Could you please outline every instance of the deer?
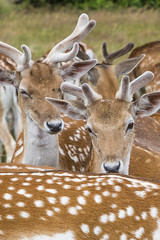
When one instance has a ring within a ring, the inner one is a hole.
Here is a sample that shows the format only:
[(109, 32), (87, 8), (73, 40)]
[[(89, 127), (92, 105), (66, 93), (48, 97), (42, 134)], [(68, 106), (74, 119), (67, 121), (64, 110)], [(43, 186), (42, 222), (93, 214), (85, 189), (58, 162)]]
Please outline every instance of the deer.
[(156, 181), (149, 181), (145, 179), (132, 177), (110, 173), (111, 174), (88, 174), (55, 170), (32, 166), (15, 166), (17, 165), (6, 166), (7, 172), (2, 170), (6, 167), (0, 165), (0, 184), (1, 188), (0, 195), (0, 240), (18, 240), (22, 239), (29, 240), (43, 239), (50, 240), (52, 239), (57, 240), (80, 240), (84, 239), (89, 240), (102, 240), (149, 239), (158, 240), (160, 235), (160, 182)]
[(147, 71), (133, 81), (131, 83), (128, 76), (126, 75), (121, 79), (121, 83), (114, 100), (110, 99), (102, 99), (102, 96), (98, 94), (86, 83), (79, 87), (69, 83), (62, 83), (61, 88), (62, 91), (73, 95), (81, 99), (80, 101), (76, 100), (70, 101), (61, 100), (48, 97), (45, 99), (49, 102), (55, 107), (55, 106), (65, 114), (74, 119), (87, 121), (86, 127), (88, 130), (91, 137), (92, 143), (91, 159), (90, 160), (86, 171), (97, 173), (113, 173), (128, 174), (129, 168), (130, 157), (133, 139), (134, 122), (138, 116), (148, 116), (156, 112), (160, 107), (160, 92), (155, 92), (144, 95), (136, 101), (132, 102), (133, 94), (148, 82), (152, 80), (154, 76), (152, 72)]
[(145, 88), (146, 93), (152, 92), (155, 91), (159, 91), (160, 87), (159, 77), (160, 77), (159, 73), (160, 67), (160, 58), (158, 54), (157, 54), (160, 50), (160, 41), (153, 41), (155, 42), (150, 42), (138, 47), (134, 48), (129, 57), (130, 58), (132, 58), (137, 56), (140, 54), (144, 54), (146, 55), (144, 60), (138, 65), (130, 75), (131, 80), (135, 78), (137, 76), (143, 73), (144, 71), (149, 70), (153, 72), (155, 76), (154, 80), (146, 85)]
[[(64, 126), (60, 115), (60, 111), (55, 108), (55, 111), (51, 112), (51, 105), (45, 101), (45, 98), (48, 94), (53, 97), (62, 99), (63, 95), (60, 89), (60, 86), (63, 81), (67, 81), (81, 77), (84, 74), (98, 62), (95, 60), (91, 60), (75, 62), (67, 68), (60, 68), (60, 63), (69, 61), (75, 57), (79, 50), (78, 42), (82, 40), (92, 29), (96, 25), (94, 20), (89, 20), (88, 15), (82, 14), (79, 18), (77, 25), (72, 34), (53, 47), (47, 57), (41, 62), (34, 62), (31, 57), (30, 49), (26, 45), (22, 45), (23, 53), (10, 45), (2, 42), (0, 44), (0, 51), (10, 57), (16, 62), (17, 68), (17, 72), (10, 72), (10, 75), (4, 71), (0, 72), (0, 84), (5, 85), (9, 84), (16, 87), (18, 91), (18, 98), (22, 114), (23, 131), (24, 141), (24, 147), (22, 163), (28, 164), (53, 166), (54, 167), (59, 168), (58, 134)], [(67, 49), (71, 49), (67, 53)]]
[[(103, 98), (107, 98), (114, 99), (114, 98), (119, 86), (118, 80), (123, 74), (127, 74), (131, 73), (136, 66), (142, 61), (146, 54), (142, 54), (138, 56), (122, 61), (118, 64), (113, 64), (114, 60), (126, 54), (132, 50), (134, 46), (135, 45), (131, 42), (130, 42), (124, 47), (116, 51), (109, 54), (107, 50), (107, 46), (106, 42), (102, 42), (102, 63), (97, 64), (80, 79), (80, 84), (86, 83), (90, 85), (94, 91), (95, 91), (99, 94), (102, 95)], [(79, 57), (84, 60), (88, 59), (85, 53), (80, 51), (78, 54)]]
[[(43, 159), (46, 161), (47, 157), (42, 157), (45, 151), (41, 148), (37, 146), (36, 150), (31, 151), (32, 147), (31, 139), (33, 136), (33, 131), (31, 126), (31, 131), (32, 132), (28, 133), (28, 129), (25, 128), (18, 139), (16, 144), (16, 148), (13, 155), (12, 162), (15, 163), (21, 163), (37, 165), (46, 165), (53, 166), (61, 169), (70, 170), (80, 171), (84, 172), (90, 158), (90, 152), (91, 144), (90, 137), (86, 131), (84, 127), (84, 121), (74, 121), (68, 118), (64, 117), (66, 124), (64, 123), (64, 134), (61, 135), (60, 131), (63, 126), (58, 129), (58, 131), (54, 133), (54, 138), (56, 143), (54, 148), (50, 146), (53, 141), (53, 136), (48, 135), (48, 132), (42, 132), (47, 140), (45, 143), (46, 149), (48, 146), (49, 150), (44, 154), (47, 154), (49, 161), (45, 163)], [(42, 108), (35, 109), (34, 104), (29, 105), (27, 96), (27, 91), (28, 87), (25, 83), (25, 89), (22, 91), (19, 90), (19, 100), (22, 111), (26, 108), (33, 112), (35, 118), (35, 114), (39, 113), (38, 120), (36, 120), (37, 125), (33, 128), (38, 130), (34, 134), (36, 141), (33, 141), (35, 147), (35, 142), (39, 139), (38, 141), (41, 141), (41, 135), (37, 133), (43, 129), (42, 125), (41, 127), (40, 119), (43, 118)], [(47, 86), (47, 84), (44, 84), (42, 89), (46, 89), (45, 96), (39, 91), (39, 95), (40, 99), (35, 100), (35, 105), (39, 105), (45, 103), (45, 98), (50, 91), (50, 86)], [(126, 61), (126, 67), (121, 68), (123, 74), (124, 70), (126, 71), (131, 71), (138, 62), (140, 58)], [(75, 79), (75, 75), (71, 76), (71, 74), (69, 74), (68, 78), (65, 74), (65, 81), (67, 80), (71, 81)], [(121, 67), (119, 66), (124, 66), (125, 64), (121, 64), (111, 68), (115, 70)], [(39, 60), (42, 62), (51, 57), (50, 52), (46, 58)], [(82, 138), (78, 136), (80, 134), (75, 132), (80, 130), (77, 129), (80, 129), (83, 134)], [(22, 115), (25, 119), (25, 123), (27, 116), (28, 112)], [(47, 106), (46, 103), (42, 107), (46, 111)], [(5, 84), (5, 77), (3, 77), (3, 83), (1, 80), (1, 84)], [(56, 109), (54, 115), (59, 116)], [(57, 164), (54, 164), (53, 160), (57, 159)], [(78, 62), (75, 62), (73, 66), (77, 66)], [(39, 90), (41, 86), (36, 84), (36, 89), (38, 86)], [(94, 60), (94, 64), (90, 67), (91, 69), (96, 62)], [(63, 68), (64, 73), (68, 70)], [(30, 86), (30, 92), (33, 87), (34, 86)], [(65, 98), (62, 95), (58, 98)], [(82, 62), (79, 64), (83, 65), (84, 63)], [(61, 119), (57, 120), (61, 123)], [(32, 95), (35, 93), (32, 90)], [(86, 73), (89, 69), (87, 67)], [(91, 61), (90, 59), (85, 61)], [(42, 64), (39, 61), (38, 64)], [(66, 128), (69, 131), (65, 131)], [(59, 138), (57, 134), (57, 132), (59, 134)], [(36, 154), (33, 156), (33, 152)], [(58, 167), (58, 161), (60, 166)], [(114, 71), (112, 74), (114, 75)], [(56, 95), (53, 97), (57, 97)], [(53, 155), (52, 150), (54, 153)], [(64, 143), (67, 142), (67, 144)]]
[[(12, 155), (16, 145), (15, 138), (16, 140), (21, 130), (22, 125), (21, 120), (21, 115), (19, 106), (17, 100), (16, 89), (12, 86), (7, 85), (9, 86), (4, 86), (0, 87), (0, 125), (1, 129), (0, 134), (0, 139), (2, 142), (4, 146), (6, 152), (7, 158), (6, 156), (6, 161), (9, 162), (11, 161)], [(15, 71), (16, 69), (16, 65), (14, 61), (10, 58), (1, 53), (0, 56), (0, 72), (1, 72), (6, 69), (6, 74), (7, 76), (9, 71)], [(11, 129), (13, 129), (14, 132), (15, 140), (11, 133)]]

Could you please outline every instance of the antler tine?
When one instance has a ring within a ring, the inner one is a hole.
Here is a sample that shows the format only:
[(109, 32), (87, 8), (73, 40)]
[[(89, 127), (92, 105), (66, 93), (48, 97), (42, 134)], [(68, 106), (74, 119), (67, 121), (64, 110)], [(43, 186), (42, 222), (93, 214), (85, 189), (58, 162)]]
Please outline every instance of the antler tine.
[(131, 102), (133, 98), (133, 94), (138, 91), (138, 90), (144, 86), (154, 78), (154, 74), (150, 71), (147, 71), (138, 77), (139, 78), (134, 79), (131, 83), (129, 77), (126, 75), (122, 77), (121, 83), (119, 89), (116, 94), (116, 99), (123, 100), (129, 102)]
[(91, 88), (87, 83), (83, 83), (85, 84), (81, 84), (83, 85), (81, 86), (84, 94), (87, 100), (88, 100), (86, 104), (85, 102), (86, 107), (88, 104), (88, 106), (93, 104), (97, 101), (102, 99), (102, 97), (91, 89)]
[(0, 42), (0, 52), (1, 52), (8, 56), (12, 59), (14, 60), (17, 65), (17, 69), (18, 71), (22, 71), (24, 68), (29, 66), (31, 59), (31, 54), (30, 50), (26, 45), (22, 45), (22, 47), (23, 53), (17, 49), (13, 47), (12, 46), (2, 42)]
[(124, 75), (121, 80), (120, 86), (116, 94), (116, 99), (128, 101), (130, 100), (129, 93), (129, 88), (130, 78), (126, 75)]
[(79, 87), (67, 82), (65, 82), (61, 84), (61, 87), (60, 87), (63, 92), (77, 97), (83, 100), (84, 100), (84, 95), (82, 89)]
[(110, 54), (108, 54), (107, 49), (107, 45), (105, 41), (102, 45), (103, 63), (104, 62), (106, 64), (111, 65), (114, 59), (118, 58), (128, 53), (134, 46), (135, 45), (131, 42), (130, 42), (123, 48)]
[(137, 78), (135, 79), (131, 82), (130, 82), (129, 86), (130, 90), (130, 94), (132, 95), (137, 91), (144, 86), (154, 78), (154, 74), (150, 71), (147, 71), (145, 72)]
[[(44, 62), (51, 63), (57, 63), (61, 61), (67, 61), (71, 59), (70, 54), (68, 52), (68, 57), (64, 57), (66, 53), (64, 53), (64, 52), (72, 47), (74, 43), (79, 42), (86, 36), (88, 35), (88, 34), (92, 29), (95, 25), (97, 23), (93, 20), (90, 20), (89, 22), (88, 15), (86, 14), (81, 14), (78, 20), (77, 26), (75, 28), (71, 35), (66, 38), (56, 45), (50, 52)], [(78, 52), (78, 48), (75, 44), (74, 47), (74, 49), (72, 53), (72, 59), (74, 55), (74, 58)], [(74, 51), (74, 54), (73, 53)]]

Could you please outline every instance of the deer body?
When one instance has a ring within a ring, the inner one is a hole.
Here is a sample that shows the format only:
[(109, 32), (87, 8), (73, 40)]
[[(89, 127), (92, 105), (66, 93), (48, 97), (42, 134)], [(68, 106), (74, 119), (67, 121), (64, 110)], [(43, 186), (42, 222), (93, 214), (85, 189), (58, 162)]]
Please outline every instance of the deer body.
[(0, 238), (3, 240), (19, 240), (23, 239), (30, 240), (40, 239), (55, 240), (60, 240), (64, 239), (71, 240), (79, 240), (86, 239), (98, 240), (140, 239), (149, 239), (158, 240), (160, 235), (160, 208), (159, 204), (160, 198), (160, 183), (113, 174), (89, 174), (89, 175), (70, 172), (55, 171), (50, 169), (44, 170), (26, 166), (27, 171), (20, 169), (18, 173), (16, 169), (11, 169), (6, 172), (0, 172), (0, 182), (1, 188), (0, 197), (1, 201), (0, 206), (0, 215), (1, 219), (0, 232)]
[(137, 56), (141, 54), (145, 54), (145, 58), (144, 59), (133, 71), (130, 75), (132, 81), (135, 77), (143, 73), (144, 71), (149, 70), (153, 72), (155, 76), (154, 80), (146, 85), (145, 88), (146, 92), (148, 92), (159, 91), (160, 87), (159, 77), (160, 77), (159, 73), (160, 67), (160, 58), (159, 54), (157, 54), (160, 50), (160, 41), (154, 41), (156, 42), (151, 42), (135, 48), (131, 53), (129, 57), (132, 58)]
[[(7, 158), (6, 156), (6, 161), (10, 163), (11, 159), (15, 146), (15, 141), (11, 133), (12, 128), (14, 133), (16, 140), (21, 130), (22, 125), (21, 120), (21, 116), (20, 109), (18, 105), (16, 91), (14, 87), (9, 85), (4, 87), (0, 87), (0, 124), (1, 128), (0, 135), (0, 139), (4, 145), (6, 152)], [(10, 58), (4, 55), (5, 54), (0, 54), (0, 66), (1, 70), (0, 71), (6, 70), (7, 71), (11, 70), (14, 71), (16, 70), (16, 65), (14, 61)]]

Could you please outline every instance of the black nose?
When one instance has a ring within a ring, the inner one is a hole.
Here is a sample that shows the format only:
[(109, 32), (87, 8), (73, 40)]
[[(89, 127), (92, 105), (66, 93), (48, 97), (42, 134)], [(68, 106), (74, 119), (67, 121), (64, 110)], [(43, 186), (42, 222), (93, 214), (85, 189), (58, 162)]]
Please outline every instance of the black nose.
[(113, 165), (112, 163), (112, 165), (105, 163), (103, 164), (104, 170), (105, 168), (106, 173), (118, 173), (120, 168), (120, 162), (116, 163)]
[(51, 132), (56, 133), (57, 133), (62, 130), (63, 126), (63, 122), (61, 121), (54, 123), (48, 122), (47, 123), (46, 122), (47, 126)]

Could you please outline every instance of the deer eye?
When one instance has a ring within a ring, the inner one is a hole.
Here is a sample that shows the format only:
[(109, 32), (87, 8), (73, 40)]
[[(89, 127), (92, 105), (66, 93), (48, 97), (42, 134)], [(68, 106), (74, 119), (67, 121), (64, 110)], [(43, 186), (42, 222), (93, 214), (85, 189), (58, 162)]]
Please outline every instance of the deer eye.
[(19, 89), (21, 95), (23, 96), (33, 98), (27, 93), (28, 92), (23, 89)]
[(133, 130), (134, 124), (134, 122), (129, 122), (128, 126), (127, 127), (126, 132), (130, 130)]
[(91, 136), (91, 134), (92, 134), (96, 136), (95, 132), (94, 134), (91, 128), (87, 125), (86, 124), (86, 128)]

